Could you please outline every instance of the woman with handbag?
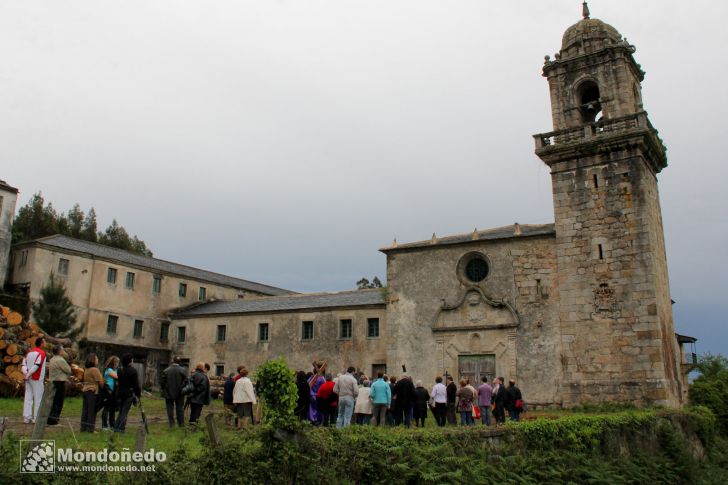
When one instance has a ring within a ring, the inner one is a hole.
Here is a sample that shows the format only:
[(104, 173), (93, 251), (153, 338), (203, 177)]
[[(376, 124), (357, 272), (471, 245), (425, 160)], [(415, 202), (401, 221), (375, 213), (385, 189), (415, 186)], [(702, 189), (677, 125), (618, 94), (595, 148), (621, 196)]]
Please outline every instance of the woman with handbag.
[(469, 426), (474, 424), (472, 413), (472, 409), (474, 397), (473, 393), (465, 379), (460, 379), (460, 388), (456, 391), (456, 396), (458, 400), (457, 405), (457, 409), (461, 416), (461, 426)]
[(519, 421), (521, 412), (523, 411), (523, 405), (522, 394), (519, 388), (515, 384), (515, 380), (511, 379), (509, 381), (509, 386), (506, 391), (506, 408), (509, 413), (510, 421)]
[(102, 408), (102, 431), (111, 431), (114, 425), (117, 406), (117, 400), (116, 395), (117, 388), (116, 383), (118, 378), (117, 371), (119, 366), (120, 360), (117, 356), (111, 356), (105, 363), (103, 371), (103, 377), (106, 384), (102, 390), (100, 390), (98, 408)]

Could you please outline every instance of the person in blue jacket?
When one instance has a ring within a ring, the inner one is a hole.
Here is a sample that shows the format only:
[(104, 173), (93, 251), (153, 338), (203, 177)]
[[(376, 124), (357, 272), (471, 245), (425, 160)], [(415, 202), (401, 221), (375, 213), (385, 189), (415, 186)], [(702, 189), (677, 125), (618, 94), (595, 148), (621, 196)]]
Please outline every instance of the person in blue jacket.
[(385, 425), (386, 419), (387, 410), (391, 403), (391, 389), (389, 383), (383, 379), (383, 372), (378, 372), (377, 378), (371, 386), (370, 397), (373, 403), (373, 411), (371, 424), (375, 426)]

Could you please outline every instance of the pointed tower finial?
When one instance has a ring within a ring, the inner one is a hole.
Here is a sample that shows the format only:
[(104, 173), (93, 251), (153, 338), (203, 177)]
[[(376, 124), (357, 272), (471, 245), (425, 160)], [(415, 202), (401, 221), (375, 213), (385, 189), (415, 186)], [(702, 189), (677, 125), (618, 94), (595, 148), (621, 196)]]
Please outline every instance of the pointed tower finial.
[(590, 13), (588, 5), (586, 1), (584, 1), (583, 4), (582, 14), (584, 19), (589, 19), (590, 17)]

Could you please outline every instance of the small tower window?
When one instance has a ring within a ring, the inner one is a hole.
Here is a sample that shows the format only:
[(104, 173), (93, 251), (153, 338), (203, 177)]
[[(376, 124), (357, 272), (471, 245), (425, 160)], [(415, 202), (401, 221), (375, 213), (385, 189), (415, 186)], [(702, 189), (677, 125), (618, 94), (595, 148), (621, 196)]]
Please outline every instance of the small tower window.
[(636, 107), (640, 107), (642, 103), (641, 98), (640, 90), (637, 84), (636, 84), (634, 85), (633, 86), (633, 92), (635, 100)]
[(600, 260), (603, 260), (604, 258), (603, 252), (603, 248), (602, 244), (598, 244), (598, 255)]
[(602, 110), (600, 99), (600, 93), (598, 85), (592, 81), (586, 81), (579, 86), (577, 93), (577, 98), (579, 103), (579, 107), (582, 117), (582, 121), (586, 123), (596, 121)]

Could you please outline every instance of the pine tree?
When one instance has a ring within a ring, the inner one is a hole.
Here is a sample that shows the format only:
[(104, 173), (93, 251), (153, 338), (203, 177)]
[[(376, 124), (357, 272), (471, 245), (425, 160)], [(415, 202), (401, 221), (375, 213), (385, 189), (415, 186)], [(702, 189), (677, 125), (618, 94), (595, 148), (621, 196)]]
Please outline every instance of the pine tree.
[(135, 235), (131, 237), (125, 228), (119, 224), (116, 220), (103, 232), (98, 231), (96, 213), (93, 206), (86, 215), (77, 203), (67, 214), (58, 214), (50, 203), (46, 205), (41, 193), (37, 192), (26, 205), (20, 208), (12, 226), (12, 243), (15, 244), (57, 234), (61, 234), (88, 241), (95, 242), (148, 256), (153, 256), (151, 251), (144, 242)]
[(96, 213), (94, 208), (92, 207), (87, 214), (83, 223), (83, 227), (81, 233), (81, 239), (93, 242), (98, 242), (97, 226)]
[(72, 237), (81, 239), (83, 238), (82, 234), (84, 229), (85, 215), (77, 202), (73, 207), (68, 213), (66, 218), (68, 222), (68, 230), (67, 234)]
[(47, 284), (40, 291), (40, 300), (32, 305), (33, 315), (39, 325), (49, 334), (58, 338), (73, 338), (80, 334), (83, 329), (83, 325), (75, 328), (76, 318), (72, 303), (67, 296), (63, 282), (56, 278), (51, 274)]
[(107, 227), (105, 231), (99, 234), (99, 240), (98, 242), (107, 246), (113, 247), (130, 251), (133, 250), (131, 238), (130, 238), (128, 233), (123, 226), (119, 225), (116, 219), (114, 219), (109, 227)]
[(382, 288), (383, 286), (381, 282), (376, 275), (371, 282), (365, 277), (356, 282), (358, 289), (367, 289)]
[(133, 251), (139, 254), (147, 256), (152, 257), (153, 255), (152, 251), (147, 248), (145, 243), (141, 240), (135, 235), (131, 240), (132, 246), (132, 251)]
[(58, 233), (58, 217), (54, 209), (50, 203), (46, 206), (42, 195), (39, 191), (31, 199), (28, 204), (20, 208), (12, 226), (12, 242), (16, 243), (35, 239), (51, 235)]

